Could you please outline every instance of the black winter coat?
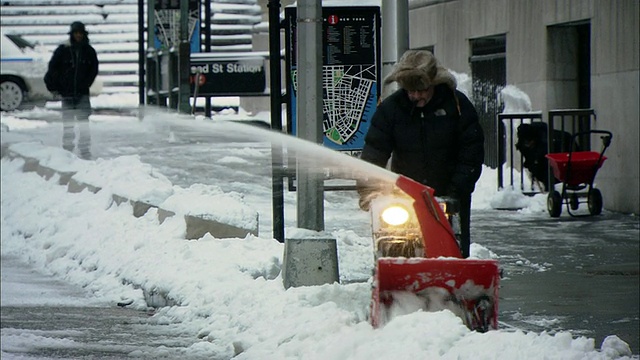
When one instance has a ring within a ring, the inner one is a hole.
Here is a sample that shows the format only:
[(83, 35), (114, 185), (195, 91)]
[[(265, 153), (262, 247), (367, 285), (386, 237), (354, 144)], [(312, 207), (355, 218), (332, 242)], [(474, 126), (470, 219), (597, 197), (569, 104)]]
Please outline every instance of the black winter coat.
[(94, 49), (88, 42), (78, 43), (66, 42), (58, 47), (55, 51), (49, 63), (48, 70), (45, 80), (48, 90), (60, 93), (63, 97), (70, 98), (68, 97), (78, 98), (83, 95), (89, 95), (89, 88), (93, 83), (98, 73), (98, 62), (97, 55)]
[(484, 137), (475, 108), (464, 94), (445, 85), (436, 86), (433, 97), (425, 107), (417, 108), (412, 104), (405, 90), (400, 89), (391, 95), (381, 103), (373, 117), (371, 126), (366, 136), (361, 158), (384, 168), (392, 155), (391, 170), (433, 188), (438, 196), (471, 195), (480, 176), (484, 159)]

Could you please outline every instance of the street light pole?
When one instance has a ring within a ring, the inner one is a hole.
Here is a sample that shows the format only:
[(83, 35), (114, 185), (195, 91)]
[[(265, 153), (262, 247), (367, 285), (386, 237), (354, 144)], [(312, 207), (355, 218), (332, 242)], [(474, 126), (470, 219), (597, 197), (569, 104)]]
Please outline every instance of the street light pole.
[[(322, 8), (320, 0), (299, 0), (297, 4), (297, 46), (298, 82), (297, 120), (299, 137), (317, 144), (322, 144), (323, 135), (322, 126), (322, 39), (321, 35), (322, 27)], [(303, 165), (298, 158), (297, 171), (297, 219), (298, 227), (318, 231), (324, 231), (323, 186), (323, 172), (313, 166), (310, 159), (303, 159)]]
[[(382, 79), (389, 75), (397, 61), (405, 51), (409, 49), (408, 8), (408, 0), (382, 0)], [(397, 89), (396, 83), (391, 83), (382, 87), (381, 101)]]

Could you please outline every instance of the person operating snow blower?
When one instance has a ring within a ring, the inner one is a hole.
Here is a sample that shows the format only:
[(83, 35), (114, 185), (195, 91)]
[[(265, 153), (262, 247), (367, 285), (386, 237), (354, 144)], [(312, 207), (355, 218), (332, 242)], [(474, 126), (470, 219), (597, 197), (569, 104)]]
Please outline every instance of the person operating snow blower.
[[(435, 196), (456, 199), (459, 205), (460, 227), (460, 246), (463, 257), (470, 257), (470, 219), (471, 195), (480, 176), (484, 159), (484, 135), (474, 106), (464, 94), (457, 90), (457, 83), (453, 75), (441, 65), (431, 52), (420, 50), (409, 50), (403, 54), (393, 70), (384, 81), (385, 85), (396, 81), (400, 88), (384, 100), (377, 108), (366, 136), (361, 159), (384, 168), (391, 157), (390, 170), (435, 189)], [(360, 198), (360, 207), (367, 212), (371, 201), (377, 194), (377, 186), (362, 179), (357, 187)]]

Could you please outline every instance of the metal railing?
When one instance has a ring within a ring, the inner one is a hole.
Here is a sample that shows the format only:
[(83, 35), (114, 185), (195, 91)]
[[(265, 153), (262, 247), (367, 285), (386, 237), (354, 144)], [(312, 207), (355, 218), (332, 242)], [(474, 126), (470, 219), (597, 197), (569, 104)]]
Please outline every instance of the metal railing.
[(523, 164), (523, 158), (522, 154), (516, 157), (516, 150), (515, 146), (517, 139), (517, 129), (521, 124), (526, 123), (539, 122), (543, 121), (543, 114), (540, 112), (529, 112), (527, 113), (520, 113), (498, 114), (496, 120), (496, 128), (498, 132), (496, 147), (500, 150), (496, 153), (498, 158), (496, 162), (499, 166), (497, 167), (498, 189), (499, 190), (504, 188), (504, 164), (509, 171), (509, 186), (515, 189), (515, 183), (514, 168), (520, 169), (519, 184), (519, 188), (524, 194), (535, 193), (533, 182), (528, 189), (525, 190)]
[[(530, 184), (525, 184), (525, 172), (523, 155), (514, 147), (517, 141), (517, 127), (524, 123), (543, 122), (547, 125), (547, 145), (546, 154), (554, 151), (567, 152), (571, 150), (570, 145), (575, 150), (589, 151), (591, 147), (591, 140), (589, 135), (578, 136), (575, 144), (567, 144), (561, 141), (554, 141), (554, 133), (558, 131), (562, 134), (566, 133), (572, 135), (590, 130), (595, 123), (596, 117), (593, 109), (562, 109), (558, 110), (550, 110), (545, 118), (542, 112), (498, 114), (496, 121), (496, 127), (498, 131), (497, 144), (498, 150), (496, 163), (505, 165), (497, 167), (497, 190), (505, 189), (505, 167), (509, 177), (508, 185), (513, 189), (518, 188), (526, 195), (534, 195), (543, 191), (540, 187), (536, 187), (533, 180)], [(554, 183), (553, 172), (548, 168), (547, 182), (550, 186)], [(519, 180), (514, 174), (514, 170), (520, 170)]]
[[(560, 110), (550, 110), (548, 114), (548, 120), (551, 124), (551, 128), (560, 130), (572, 134), (587, 133), (577, 137), (577, 142), (575, 145), (578, 149), (587, 150), (591, 149), (591, 137), (587, 134), (591, 129), (592, 124), (596, 122), (596, 116), (593, 109), (564, 109)], [(563, 148), (561, 152), (568, 152), (569, 148)], [(551, 140), (551, 132), (549, 132), (549, 140)]]

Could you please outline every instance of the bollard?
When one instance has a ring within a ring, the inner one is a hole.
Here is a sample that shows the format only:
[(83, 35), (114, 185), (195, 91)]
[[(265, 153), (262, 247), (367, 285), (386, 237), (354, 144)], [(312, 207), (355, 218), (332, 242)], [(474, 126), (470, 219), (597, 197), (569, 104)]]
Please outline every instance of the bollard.
[(339, 282), (339, 276), (336, 239), (330, 239), (312, 238), (310, 239), (285, 239), (285, 246), (283, 263), (283, 282), (286, 289), (291, 287), (320, 285), (328, 283)]

